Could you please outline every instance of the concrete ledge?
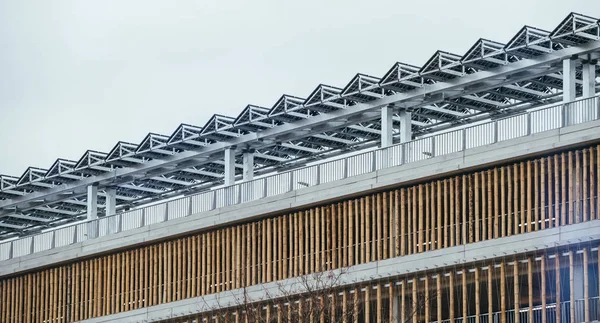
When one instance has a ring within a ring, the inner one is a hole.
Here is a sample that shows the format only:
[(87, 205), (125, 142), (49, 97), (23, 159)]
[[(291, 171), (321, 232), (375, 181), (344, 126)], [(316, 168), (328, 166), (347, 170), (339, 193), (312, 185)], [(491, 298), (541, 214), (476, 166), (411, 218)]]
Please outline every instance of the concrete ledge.
[[(542, 251), (576, 243), (596, 241), (600, 239), (600, 219), (594, 221), (545, 230), (459, 246), (359, 265), (347, 268), (348, 271), (340, 276), (340, 287), (349, 286), (376, 280), (390, 278), (418, 273), (427, 270), (450, 268), (457, 266), (471, 266), (474, 262), (522, 254), (534, 251)], [(151, 322), (165, 320), (209, 311), (219, 308), (224, 308), (239, 305), (244, 296), (244, 289), (238, 289), (169, 303), (112, 315), (81, 321), (87, 323), (100, 323), (117, 321), (136, 322)], [(280, 281), (248, 287), (245, 291), (250, 302), (260, 301), (270, 298), (289, 296), (298, 282), (297, 277)], [(282, 289), (286, 291), (286, 295), (282, 294)]]
[(600, 140), (600, 120), (559, 129), (552, 130), (525, 137), (500, 142), (495, 144), (432, 158), (417, 162), (389, 168), (328, 183), (313, 186), (239, 205), (235, 205), (126, 231), (71, 245), (40, 252), (0, 262), (0, 277), (68, 262), (80, 258), (88, 257), (193, 233), (229, 224), (244, 222), (270, 215), (288, 212), (293, 209), (301, 209), (397, 186), (455, 174), (463, 171), (487, 167), (537, 154), (546, 153)]

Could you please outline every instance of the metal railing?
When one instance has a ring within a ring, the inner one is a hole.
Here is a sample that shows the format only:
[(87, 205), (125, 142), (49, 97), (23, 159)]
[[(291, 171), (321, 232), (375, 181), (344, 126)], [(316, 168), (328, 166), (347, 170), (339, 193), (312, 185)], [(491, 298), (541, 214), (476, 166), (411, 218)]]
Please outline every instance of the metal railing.
[(157, 204), (123, 212), (113, 215), (83, 222), (10, 241), (0, 244), (0, 261), (72, 244), (116, 233), (224, 207), (278, 195), (309, 186), (322, 184), (387, 168), (420, 161), (442, 155), (449, 154), (567, 126), (600, 119), (600, 102), (597, 96), (541, 109), (448, 132), (438, 134), (396, 145), (281, 173)]
[[(530, 307), (520, 308), (516, 314), (514, 308), (502, 312), (484, 313), (480, 314), (479, 319), (474, 315), (467, 316), (466, 319), (462, 317), (455, 317), (454, 320), (446, 319), (439, 321), (441, 323), (501, 323), (503, 315), (506, 323), (514, 323), (518, 314), (520, 323), (542, 323), (542, 312), (544, 309), (540, 305), (531, 307), (531, 318), (529, 314)], [(588, 298), (589, 306), (589, 321), (600, 320), (600, 312), (598, 308), (600, 305), (600, 297), (597, 296)], [(573, 323), (585, 322), (585, 308), (583, 299), (575, 300), (574, 315), (574, 319)], [(560, 302), (560, 322), (571, 322), (571, 314), (570, 301)], [(556, 303), (551, 303), (546, 305), (546, 323), (552, 323), (557, 322), (557, 318)], [(431, 323), (438, 323), (438, 321), (431, 321)]]

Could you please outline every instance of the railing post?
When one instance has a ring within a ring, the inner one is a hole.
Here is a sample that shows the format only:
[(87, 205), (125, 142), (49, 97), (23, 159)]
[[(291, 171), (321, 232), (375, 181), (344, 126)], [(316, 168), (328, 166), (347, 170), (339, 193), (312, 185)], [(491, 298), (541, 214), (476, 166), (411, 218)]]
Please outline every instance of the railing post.
[(212, 199), (211, 210), (213, 210), (217, 208), (217, 194), (218, 190), (214, 190), (212, 195)]
[(35, 241), (34, 237), (36, 236), (31, 236), (31, 241), (29, 254), (33, 254), (34, 252), (34, 247)]
[(435, 157), (436, 156), (435, 149), (436, 148), (435, 141), (435, 137), (437, 136), (431, 136), (431, 145), (430, 143), (431, 151), (431, 158)]
[(100, 221), (101, 220), (98, 219), (94, 220), (95, 225), (93, 226), (95, 227), (94, 238), (98, 238), (99, 236)]
[[(168, 214), (169, 206), (168, 202), (166, 203), (165, 204), (165, 209), (163, 222), (169, 221), (168, 220)], [(121, 222), (122, 224), (122, 221)]]
[(526, 134), (527, 136), (531, 135), (532, 131), (531, 117), (531, 113), (529, 111), (527, 114), (527, 129)]
[(568, 125), (566, 104), (562, 104), (560, 107), (560, 111), (561, 119), (560, 128), (563, 128)]
[(49, 248), (54, 249), (56, 245), (56, 230), (53, 230), (52, 232), (52, 236), (51, 247)]
[(97, 223), (97, 233), (95, 237), (96, 238), (101, 237), (99, 236), (103, 236), (100, 231), (100, 222), (101, 220), (105, 220), (105, 218), (103, 217), (96, 219)]
[(463, 129), (461, 131), (462, 146), (461, 151), (465, 151), (466, 149), (466, 131), (467, 130)]
[(349, 157), (345, 157), (347, 158), (344, 158), (344, 166), (343, 179), (348, 178), (348, 168), (349, 160), (348, 162)]
[(319, 165), (315, 165), (316, 169), (316, 184), (314, 185), (319, 185), (320, 183), (320, 165), (318, 164)]
[(142, 208), (140, 225), (140, 228), (145, 226), (145, 216), (146, 212), (145, 208)]
[(498, 141), (498, 134), (499, 132), (498, 121), (495, 121), (491, 124), (493, 124), (493, 139), (492, 143), (497, 143)]
[(262, 178), (263, 184), (263, 198), (264, 198), (268, 196), (267, 189), (267, 177), (263, 177), (265, 178)]
[(123, 231), (123, 213), (120, 213), (115, 215), (115, 218), (117, 222), (117, 233)]
[(229, 205), (235, 205), (241, 202), (241, 198), (238, 193), (240, 192), (240, 184), (235, 184), (229, 188), (230, 195), (231, 193), (231, 204)]
[(12, 259), (13, 257), (14, 241), (13, 241), (11, 242), (10, 242), (8, 254), (8, 259)]
[(406, 156), (407, 154), (407, 143), (402, 143), (401, 150), (402, 154), (401, 163), (402, 165), (406, 164), (407, 160)]
[(188, 209), (188, 214), (187, 214), (188, 216), (192, 214), (193, 206), (193, 204), (192, 197), (188, 197), (189, 202)]
[(112, 215), (110, 216), (106, 216), (107, 221), (108, 233), (111, 234), (116, 232), (117, 230), (117, 217), (116, 215)]
[(78, 226), (79, 225), (74, 225), (74, 229), (73, 238), (72, 242), (73, 244), (77, 242)]
[(290, 172), (289, 188), (288, 192), (289, 192), (293, 191), (294, 185), (294, 171), (290, 171), (289, 174)]
[[(377, 153), (376, 152), (378, 151), (374, 151), (370, 154), (372, 155), (372, 159), (371, 162), (372, 160), (371, 171), (373, 172), (377, 170), (376, 163), (377, 158), (376, 157)], [(380, 149), (379, 151), (381, 151)]]

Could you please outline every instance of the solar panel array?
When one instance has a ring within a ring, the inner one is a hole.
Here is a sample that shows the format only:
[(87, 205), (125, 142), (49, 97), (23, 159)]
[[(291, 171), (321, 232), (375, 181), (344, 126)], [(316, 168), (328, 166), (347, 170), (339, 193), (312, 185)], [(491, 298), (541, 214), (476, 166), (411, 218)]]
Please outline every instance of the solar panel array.
[[(551, 32), (525, 25), (507, 44), (480, 38), (463, 56), (438, 50), (422, 67), (396, 62), (381, 78), (357, 73), (344, 88), (321, 84), (305, 98), (288, 95), (281, 96), (271, 108), (249, 105), (236, 117), (215, 114), (203, 126), (182, 124), (169, 135), (150, 133), (139, 143), (118, 142), (110, 152), (86, 151), (78, 161), (58, 159), (48, 168), (28, 167), (21, 176), (0, 175), (0, 238), (26, 233), (76, 220), (86, 211), (85, 195), (71, 196), (51, 202), (30, 200), (27, 208), (2, 207), (2, 202), (16, 200), (25, 201), (34, 193), (93, 178), (122, 168), (133, 167), (155, 160), (162, 160), (187, 151), (199, 151), (214, 144), (226, 142), (247, 134), (256, 133), (343, 109), (350, 109), (357, 104), (371, 102), (394, 94), (408, 92), (482, 71), (489, 70), (570, 47), (600, 40), (600, 20), (572, 12)], [(472, 122), (474, 116), (495, 117), (505, 115), (527, 103), (536, 102), (540, 104), (558, 99), (562, 90), (562, 76), (559, 70), (517, 82), (417, 107), (412, 110), (412, 130), (415, 137), (444, 128)], [(345, 150), (360, 144), (379, 140), (381, 132), (380, 120), (375, 117), (354, 124), (328, 128), (318, 133), (309, 133), (300, 139), (273, 143), (267, 148), (255, 151), (254, 160), (256, 170), (265, 172), (284, 167), (295, 161), (309, 160), (328, 152)], [(208, 187), (223, 183), (225, 163), (223, 159), (212, 157), (194, 164), (179, 166), (151, 177), (140, 179), (133, 178), (116, 186), (118, 207), (135, 205), (181, 193), (193, 187)], [(242, 173), (242, 155), (236, 157), (236, 175)], [(400, 117), (394, 116), (394, 128), (399, 128)], [(101, 193), (98, 200), (101, 207), (105, 199)], [(575, 91), (583, 91), (579, 81)], [(576, 76), (581, 79), (581, 70)]]

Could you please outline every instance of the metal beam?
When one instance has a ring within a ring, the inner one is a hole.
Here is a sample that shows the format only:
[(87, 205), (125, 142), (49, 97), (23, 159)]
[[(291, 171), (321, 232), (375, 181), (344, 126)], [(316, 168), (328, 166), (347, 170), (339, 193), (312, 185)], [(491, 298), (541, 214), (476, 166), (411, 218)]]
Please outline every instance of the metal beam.
[(317, 149), (303, 146), (291, 143), (284, 142), (286, 143), (281, 143), (281, 145), (280, 146), (296, 150), (303, 151), (311, 153), (320, 153), (321, 151)]
[[(446, 109), (442, 106), (442, 107), (435, 105), (428, 105), (420, 107), (428, 110), (442, 113), (452, 115), (459, 117), (463, 117), (467, 115), (467, 114), (452, 110)], [(447, 106), (449, 104), (447, 104), (443, 106)]]
[(381, 135), (381, 131), (377, 129), (371, 128), (366, 126), (358, 125), (350, 125), (352, 126), (348, 126), (347, 128), (360, 131), (363, 132), (371, 133), (377, 136), (379, 136)]
[(10, 218), (11, 217), (29, 221), (34, 221), (38, 222), (47, 223), (54, 221), (51, 219), (42, 218), (24, 214), (14, 213), (16, 214), (11, 214)]
[(288, 159), (280, 157), (256, 152), (254, 155), (257, 157), (264, 159), (272, 160), (278, 162), (283, 162), (288, 160)]
[(22, 226), (16, 225), (5, 223), (0, 222), (0, 227), (3, 227), (17, 230), (21, 230), (26, 228), (26, 226)]
[(165, 177), (161, 176), (157, 176), (159, 177), (152, 177), (151, 180), (153, 180), (166, 183), (174, 184), (184, 186), (188, 186), (193, 184), (193, 183), (175, 179)]
[(211, 172), (204, 170), (193, 169), (189, 168), (191, 169), (186, 169), (181, 171), (193, 174), (205, 176), (217, 178), (219, 179), (224, 178), (224, 174), (217, 173)]
[(126, 184), (124, 185), (120, 185), (120, 187), (125, 188), (136, 191), (142, 192), (146, 192), (158, 194), (165, 192), (161, 190), (148, 187), (139, 186), (131, 184)]
[(330, 141), (338, 142), (343, 144), (350, 145), (354, 144), (355, 142), (352, 141), (347, 139), (341, 138), (323, 134), (315, 134), (311, 136), (313, 137)]
[(488, 99), (483, 97), (479, 97), (474, 95), (465, 95), (464, 98), (474, 101), (490, 105), (498, 107), (502, 107), (506, 105), (504, 103)]
[(542, 92), (531, 89), (525, 87), (521, 87), (514, 85), (505, 85), (504, 88), (513, 90), (538, 96), (544, 96), (548, 94), (543, 92)]
[[(207, 160), (201, 164), (212, 163), (220, 165), (225, 166), (225, 163), (222, 157), (221, 159)], [(243, 164), (234, 163), (235, 167), (238, 168), (242, 169), (243, 168)]]
[(71, 216), (74, 215), (79, 214), (79, 212), (70, 211), (56, 208), (45, 206), (44, 207), (40, 207), (32, 208), (35, 210), (52, 213), (57, 214), (62, 214)]
[[(85, 201), (81, 201), (73, 199), (71, 200), (67, 200), (63, 202), (66, 203), (81, 206), (87, 206), (87, 202)], [(101, 195), (104, 195), (99, 192), (99, 195), (103, 196)]]

